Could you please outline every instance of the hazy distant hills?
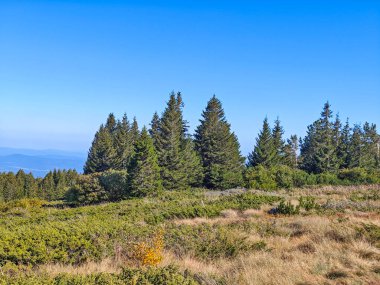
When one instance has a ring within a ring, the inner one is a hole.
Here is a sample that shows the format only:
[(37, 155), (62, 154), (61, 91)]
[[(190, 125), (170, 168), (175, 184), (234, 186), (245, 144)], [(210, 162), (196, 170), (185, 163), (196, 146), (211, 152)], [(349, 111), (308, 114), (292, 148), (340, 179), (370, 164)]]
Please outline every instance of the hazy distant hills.
[(0, 172), (9, 171), (16, 172), (20, 169), (22, 169), (26, 172), (32, 172), (34, 176), (41, 177), (51, 170), (56, 169), (75, 169), (79, 172), (82, 172), (86, 157), (86, 153), (80, 153), (55, 150), (43, 150), (21, 149), (8, 148), (0, 147)]

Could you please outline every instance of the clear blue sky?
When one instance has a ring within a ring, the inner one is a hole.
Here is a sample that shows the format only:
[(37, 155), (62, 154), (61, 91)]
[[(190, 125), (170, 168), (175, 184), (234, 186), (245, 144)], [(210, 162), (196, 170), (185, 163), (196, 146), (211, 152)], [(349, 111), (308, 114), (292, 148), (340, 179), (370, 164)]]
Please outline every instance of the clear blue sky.
[(208, 99), (214, 94), (222, 100), (227, 116), (240, 140), (245, 155), (252, 147), (265, 115), (272, 121), (279, 115), (288, 136), (292, 133), (304, 135), (308, 124), (317, 118), (325, 101), (329, 99), (334, 111), (339, 111), (342, 118), (349, 116), (353, 123), (368, 121), (380, 124), (380, 1), (320, 1), (142, 1), (14, 1), (1, 0), (0, 5), (0, 146), (23, 147), (40, 149), (49, 148), (80, 151), (87, 150), (98, 127), (111, 111), (120, 117), (125, 111), (132, 118), (135, 114), (141, 124), (148, 124), (154, 111), (162, 112), (170, 90), (182, 90), (185, 102), (185, 116), (193, 130)]

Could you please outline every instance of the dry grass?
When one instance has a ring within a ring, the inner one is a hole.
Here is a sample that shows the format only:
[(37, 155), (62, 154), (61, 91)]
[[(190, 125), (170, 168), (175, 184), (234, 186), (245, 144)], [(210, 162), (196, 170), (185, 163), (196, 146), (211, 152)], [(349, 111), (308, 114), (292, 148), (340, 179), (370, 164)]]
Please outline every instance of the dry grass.
[[(200, 275), (222, 276), (228, 284), (246, 285), (261, 284), (336, 284), (341, 281), (341, 284), (380, 284), (380, 276), (372, 271), (380, 262), (379, 250), (363, 240), (352, 240), (353, 232), (350, 228), (350, 223), (342, 225), (336, 225), (334, 220), (324, 217), (312, 216), (308, 217), (301, 217), (279, 218), (276, 225), (279, 231), (289, 235), (273, 236), (266, 239), (270, 251), (261, 251), (240, 256), (233, 260), (216, 260), (211, 263), (206, 263), (191, 257), (179, 259), (169, 253), (165, 257), (166, 264), (175, 263), (183, 269)], [(251, 234), (251, 239), (260, 239), (259, 234)], [(302, 231), (302, 234), (292, 235), (295, 231)]]
[(62, 273), (65, 273), (77, 275), (83, 275), (95, 273), (101, 273), (105, 272), (110, 273), (119, 273), (121, 268), (121, 264), (119, 264), (113, 259), (105, 259), (100, 262), (96, 263), (97, 262), (90, 262), (83, 264), (79, 266), (68, 265), (58, 264), (51, 264), (43, 265), (38, 268), (38, 271), (46, 273), (52, 276), (55, 276)]

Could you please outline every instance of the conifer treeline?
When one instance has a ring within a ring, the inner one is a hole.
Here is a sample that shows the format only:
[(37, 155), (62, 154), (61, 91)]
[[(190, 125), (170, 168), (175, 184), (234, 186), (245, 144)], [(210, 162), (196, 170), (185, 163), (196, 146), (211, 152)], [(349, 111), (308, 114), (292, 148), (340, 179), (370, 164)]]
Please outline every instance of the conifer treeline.
[(130, 122), (125, 114), (119, 121), (113, 114), (109, 115), (105, 124), (101, 125), (94, 138), (84, 168), (84, 175), (80, 175), (74, 171), (52, 171), (43, 178), (36, 178), (20, 170), (16, 175), (12, 173), (0, 173), (0, 202), (23, 198), (39, 198), (50, 200), (64, 199), (82, 203), (93, 203), (108, 200), (118, 200), (131, 196), (142, 196), (158, 193), (163, 189), (174, 190), (192, 187), (203, 187), (211, 189), (225, 189), (237, 187), (257, 187), (263, 189), (272, 189), (280, 187), (301, 187), (307, 185), (339, 183), (345, 184), (356, 183), (380, 183), (380, 138), (375, 125), (367, 122), (362, 125), (350, 126), (348, 119), (343, 125), (338, 115), (334, 119), (330, 104), (326, 103), (319, 119), (308, 126), (306, 137), (302, 138), (292, 135), (286, 140), (279, 118), (275, 120), (272, 128), (266, 117), (254, 147), (245, 164), (245, 158), (241, 155), (239, 142), (225, 116), (221, 102), (214, 96), (209, 100), (194, 134), (189, 134), (187, 121), (183, 117), (184, 104), (181, 94), (172, 92), (162, 114), (154, 113), (149, 130), (144, 127), (140, 131), (136, 118)]
[[(126, 170), (130, 175), (130, 184), (132, 188), (144, 185), (145, 181), (150, 181), (150, 191), (163, 188), (172, 190), (204, 186), (210, 188), (218, 188), (222, 189), (241, 186), (243, 181), (244, 159), (241, 155), (237, 138), (235, 134), (231, 132), (230, 126), (226, 120), (221, 103), (215, 96), (210, 100), (202, 115), (202, 119), (193, 138), (188, 131), (188, 123), (183, 117), (183, 111), (184, 105), (181, 93), (172, 92), (166, 107), (161, 116), (154, 114), (148, 132), (145, 128), (139, 133), (136, 120), (131, 125), (125, 114), (121, 121), (116, 121), (114, 115), (110, 114), (105, 125), (101, 125), (90, 148), (87, 161), (84, 168), (84, 173), (89, 174), (111, 170)], [(154, 179), (156, 184), (152, 185)]]
[(34, 178), (31, 173), (27, 174), (22, 170), (20, 170), (15, 174), (11, 172), (7, 173), (0, 173), (0, 201), (7, 201), (25, 198), (38, 198), (50, 201), (61, 199), (63, 198), (68, 188), (74, 186), (79, 176), (79, 174), (74, 170), (55, 170), (50, 172), (43, 178)]
[(127, 170), (131, 175), (131, 184), (135, 189), (147, 181), (151, 192), (155, 189), (180, 189), (199, 186), (211, 189), (223, 189), (244, 186), (243, 175), (245, 169), (260, 167), (269, 168), (279, 166), (285, 166), (295, 169), (301, 169), (309, 173), (336, 172), (340, 169), (361, 167), (367, 169), (380, 169), (379, 147), (380, 137), (374, 124), (365, 123), (362, 128), (359, 124), (351, 127), (348, 122), (343, 126), (338, 115), (334, 120), (329, 102), (325, 104), (320, 118), (310, 125), (305, 138), (299, 139), (295, 134), (284, 140), (284, 130), (277, 118), (272, 129), (266, 117), (262, 129), (258, 136), (253, 150), (249, 155), (245, 166), (245, 158), (241, 155), (239, 142), (226, 119), (221, 102), (214, 95), (208, 102), (193, 136), (189, 135), (187, 122), (183, 117), (183, 102), (181, 94), (172, 92), (162, 115), (154, 114), (148, 131), (144, 128), (142, 133), (139, 133), (136, 118), (131, 125), (126, 116), (120, 121), (116, 121), (114, 115), (110, 114), (105, 125), (101, 126), (92, 144), (84, 170), (88, 174), (112, 169), (117, 170)]
[[(253, 151), (248, 158), (248, 167), (261, 165), (267, 167), (285, 165), (295, 168), (299, 168), (307, 172), (316, 174), (328, 172), (336, 173), (340, 169), (364, 168), (368, 170), (380, 169), (380, 137), (376, 129), (376, 125), (365, 122), (363, 126), (358, 125), (350, 126), (348, 118), (343, 126), (338, 115), (336, 115), (334, 120), (330, 105), (327, 101), (325, 104), (320, 118), (308, 126), (307, 135), (302, 139), (298, 140), (296, 135), (292, 135), (286, 142), (283, 139), (283, 130), (278, 119), (276, 120), (273, 130), (271, 130), (267, 118), (264, 120), (263, 127), (256, 141), (256, 145)], [(300, 145), (300, 155), (298, 155), (298, 149)]]

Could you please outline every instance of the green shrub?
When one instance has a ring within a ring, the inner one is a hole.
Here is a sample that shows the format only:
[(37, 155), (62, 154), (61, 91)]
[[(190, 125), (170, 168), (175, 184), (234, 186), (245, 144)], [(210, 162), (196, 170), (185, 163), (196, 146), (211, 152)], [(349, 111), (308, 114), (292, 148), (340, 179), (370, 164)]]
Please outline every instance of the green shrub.
[(278, 187), (276, 183), (275, 178), (271, 171), (267, 169), (262, 166), (258, 166), (256, 167), (248, 168), (245, 172), (245, 176), (246, 186), (251, 189), (270, 190), (277, 189), (277, 186)]
[(363, 224), (363, 226), (361, 228), (357, 229), (358, 235), (363, 237), (369, 242), (375, 246), (380, 249), (380, 227), (374, 224)]
[(195, 285), (199, 284), (193, 277), (188, 274), (183, 274), (179, 271), (177, 267), (171, 266), (167, 266), (169, 267), (157, 268), (152, 267), (145, 269), (129, 269), (127, 268), (123, 270), (119, 278), (126, 283), (122, 284), (132, 285), (136, 284), (153, 285)]
[(101, 174), (96, 173), (89, 175), (83, 175), (79, 176), (76, 184), (71, 188), (67, 192), (65, 197), (66, 201), (72, 203), (76, 203), (84, 205), (93, 204), (109, 200), (109, 196), (105, 189), (100, 183), (99, 178)]
[(295, 169), (294, 168), (292, 177), (293, 179), (293, 185), (296, 187), (301, 187), (305, 186), (314, 185), (316, 184), (316, 180), (314, 175), (309, 174), (303, 170)]
[(38, 199), (35, 198), (31, 199), (24, 198), (24, 199), (10, 201), (8, 202), (4, 202), (0, 203), (0, 212), (7, 212), (11, 210), (12, 209), (19, 208), (28, 210), (33, 209), (38, 209), (42, 207), (46, 202), (46, 201)]
[(337, 185), (341, 184), (336, 174), (332, 173), (325, 172), (327, 173), (323, 173), (319, 174), (316, 176), (317, 184), (322, 185)]
[(370, 189), (365, 192), (357, 191), (353, 192), (350, 196), (350, 200), (355, 202), (366, 201), (373, 200), (371, 201), (376, 201), (380, 200), (380, 191), (379, 191), (376, 189)]
[(315, 201), (315, 198), (311, 196), (309, 196), (303, 197), (303, 196), (299, 198), (299, 206), (307, 211), (309, 211), (318, 207), (318, 205)]
[(276, 208), (272, 210), (274, 214), (291, 215), (296, 215), (300, 213), (301, 209), (303, 209), (307, 212), (313, 210), (311, 209), (316, 209), (320, 206), (315, 202), (315, 198), (311, 196), (301, 196), (298, 201), (298, 205), (293, 205), (290, 201), (286, 202), (283, 198), (281, 201), (277, 207), (278, 208)]
[(374, 184), (380, 184), (380, 169), (373, 169), (368, 171), (367, 179), (367, 183)]
[(352, 183), (367, 183), (368, 175), (365, 169), (361, 168), (355, 168), (351, 169), (345, 169), (339, 170), (338, 174), (338, 178), (344, 181), (346, 181)]
[(274, 175), (276, 183), (278, 188), (284, 188), (289, 189), (293, 187), (294, 187), (293, 176), (294, 170), (287, 166), (277, 166), (279, 167), (272, 168), (271, 171)]
[(110, 170), (105, 172), (101, 173), (99, 177), (100, 183), (107, 193), (107, 197), (108, 197), (110, 201), (118, 201), (128, 196), (128, 175), (127, 171), (123, 170), (123, 171)]
[(300, 207), (298, 204), (297, 206), (293, 205), (290, 201), (286, 202), (283, 200), (282, 200), (276, 209), (275, 213), (277, 214), (288, 215), (295, 215), (300, 213)]
[(198, 285), (199, 283), (188, 273), (181, 273), (178, 268), (173, 266), (168, 266), (160, 268), (149, 267), (151, 268), (134, 269), (124, 268), (120, 274), (106, 273), (102, 273), (83, 275), (61, 274), (55, 277), (45, 276), (38, 276), (35, 274), (27, 274), (15, 276), (0, 276), (0, 284), (15, 285), (78, 285), (88, 284), (101, 285), (164, 285)]

